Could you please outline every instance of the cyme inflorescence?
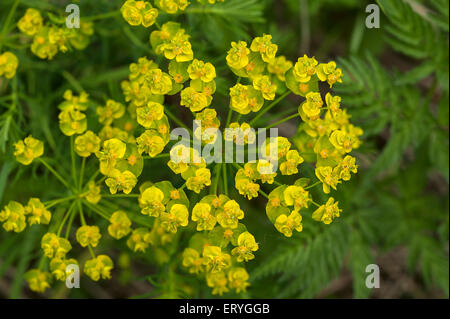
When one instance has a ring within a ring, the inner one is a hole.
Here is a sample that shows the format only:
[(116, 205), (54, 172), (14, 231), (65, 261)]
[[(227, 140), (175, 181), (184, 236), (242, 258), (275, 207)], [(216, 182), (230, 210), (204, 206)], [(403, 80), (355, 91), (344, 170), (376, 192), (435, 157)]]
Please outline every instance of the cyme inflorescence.
[[(219, 73), (212, 63), (196, 58), (190, 36), (179, 23), (170, 21), (160, 26), (157, 22), (159, 9), (172, 14), (186, 9), (188, 1), (127, 1), (123, 4), (121, 12), (125, 20), (133, 26), (155, 27), (148, 40), (159, 63), (149, 57), (142, 57), (130, 65), (128, 78), (122, 82), (123, 101), (108, 99), (98, 103), (85, 92), (66, 91), (59, 107), (58, 121), (61, 132), (70, 138), (71, 149), (72, 179), (66, 178), (43, 157), (43, 143), (30, 136), (15, 144), (15, 157), (21, 164), (28, 165), (37, 162), (43, 165), (67, 188), (69, 196), (44, 202), (32, 197), (26, 206), (14, 201), (7, 204), (0, 213), (0, 221), (6, 231), (22, 232), (29, 224), (49, 224), (49, 231), (40, 240), (43, 256), (38, 268), (30, 270), (25, 277), (33, 291), (42, 292), (49, 288), (52, 280), (65, 281), (72, 273), (67, 266), (83, 263), (69, 256), (74, 246), (87, 249), (92, 257), (83, 264), (83, 273), (95, 281), (109, 279), (114, 268), (114, 261), (106, 254), (97, 254), (105, 240), (121, 240), (135, 253), (149, 255), (157, 262), (188, 273), (204, 281), (218, 296), (231, 291), (239, 294), (246, 291), (250, 277), (245, 265), (255, 259), (262, 245), (252, 233), (255, 226), (246, 223), (242, 202), (265, 196), (266, 213), (275, 230), (288, 237), (303, 230), (302, 217), (315, 207), (311, 218), (328, 225), (342, 212), (334, 198), (328, 195), (357, 172), (356, 159), (349, 154), (360, 146), (361, 129), (351, 124), (350, 117), (342, 107), (340, 97), (319, 90), (319, 82), (330, 89), (342, 82), (343, 74), (334, 62), (322, 64), (313, 57), (304, 56), (293, 62), (278, 54), (278, 46), (272, 42), (272, 35), (265, 34), (249, 42), (232, 42), (223, 62), (237, 77), (236, 85), (229, 87), (229, 105), (217, 105), (214, 100)], [(237, 163), (208, 162), (200, 150), (188, 144), (171, 145), (171, 122), (188, 130), (192, 141), (199, 140), (202, 146), (221, 141), (243, 146), (253, 144), (257, 140), (256, 125), (269, 128), (295, 118), (302, 120), (293, 139), (280, 136), (267, 138), (259, 148), (269, 157)], [(264, 115), (293, 92), (301, 101), (298, 112), (269, 126)], [(161, 181), (146, 181), (141, 177), (146, 169), (167, 158), (166, 172), (181, 176), (181, 185), (175, 186), (177, 178)], [(28, 16), (20, 30), (35, 37), (43, 27), (38, 15), (27, 12)], [(201, 121), (201, 127), (190, 129), (173, 113), (185, 109), (189, 110), (193, 120)], [(65, 207), (63, 215), (55, 219), (49, 209), (55, 206)], [(324, 204), (317, 203), (313, 189), (328, 196)], [(306, 164), (314, 168), (315, 180), (304, 175)], [(235, 191), (228, 187), (228, 174), (233, 171)], [(292, 176), (292, 182), (288, 184), (278, 182), (280, 176)], [(221, 129), (231, 128), (235, 134), (219, 134)], [(108, 225), (101, 228), (97, 218), (104, 218)], [(80, 224), (76, 231), (71, 230), (77, 216)], [(84, 180), (85, 170), (93, 171), (89, 180)], [(125, 200), (133, 203), (125, 208), (120, 203)], [(172, 105), (176, 97), (180, 105)], [(97, 119), (92, 125), (90, 118)]]

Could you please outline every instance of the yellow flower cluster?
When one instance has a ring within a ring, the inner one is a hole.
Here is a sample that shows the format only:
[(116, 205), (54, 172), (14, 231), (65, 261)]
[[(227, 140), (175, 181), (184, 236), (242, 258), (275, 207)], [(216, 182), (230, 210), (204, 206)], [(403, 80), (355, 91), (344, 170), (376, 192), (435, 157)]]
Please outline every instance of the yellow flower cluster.
[(2, 54), (0, 54), (0, 77), (5, 77), (6, 79), (10, 79), (14, 77), (16, 73), (19, 63), (18, 59), (14, 53), (10, 52), (7, 51)]
[(71, 49), (82, 50), (86, 48), (89, 45), (90, 39), (94, 32), (93, 26), (92, 22), (88, 22), (81, 19), (80, 24), (80, 28), (72, 28), (70, 29), (65, 26), (61, 27), (50, 22), (44, 22), (41, 13), (37, 10), (32, 8), (28, 8), (24, 16), (18, 21), (17, 25), (20, 31), (26, 36), (32, 38), (31, 47), (32, 53), (42, 59), (46, 59), (51, 60), (60, 51), (64, 53)]
[(52, 216), (50, 212), (46, 208), (44, 204), (37, 198), (30, 198), (26, 206), (24, 206), (18, 202), (14, 201), (10, 201), (0, 212), (0, 220), (3, 224), (3, 228), (8, 232), (12, 231), (17, 233), (23, 231), (26, 227), (28, 222), (29, 226), (36, 224), (49, 224)]
[(34, 159), (38, 158), (43, 155), (44, 151), (44, 146), (43, 142), (39, 140), (34, 138), (30, 135), (23, 140), (20, 140), (14, 144), (15, 149), (14, 154), (17, 161), (24, 165), (28, 165), (32, 163)]
[(145, 27), (149, 27), (155, 23), (158, 16), (158, 10), (151, 5), (151, 3), (144, 1), (127, 0), (121, 8), (121, 12), (123, 17), (130, 25), (135, 26), (143, 25)]

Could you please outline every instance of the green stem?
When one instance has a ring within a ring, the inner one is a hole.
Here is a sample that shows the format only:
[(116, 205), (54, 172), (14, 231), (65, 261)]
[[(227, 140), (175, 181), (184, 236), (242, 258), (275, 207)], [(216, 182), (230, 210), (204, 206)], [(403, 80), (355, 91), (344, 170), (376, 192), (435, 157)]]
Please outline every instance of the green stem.
[(166, 158), (171, 156), (170, 153), (163, 153), (165, 154), (160, 154), (153, 157), (149, 156), (145, 156), (142, 158), (147, 159), (151, 159)]
[(78, 180), (76, 176), (76, 164), (75, 160), (74, 143), (74, 137), (72, 136), (70, 137), (71, 151), (70, 149), (71, 154), (72, 172), (72, 177), (75, 184), (75, 188), (78, 188), (77, 184), (78, 182)]
[(269, 197), (266, 193), (261, 190), (259, 190), (257, 191), (267, 199), (269, 199)]
[(106, 19), (117, 16), (121, 13), (120, 10), (115, 10), (117, 11), (113, 11), (102, 14), (91, 16), (84, 18), (85, 21), (94, 21)]
[(74, 210), (73, 210), (70, 216), (67, 227), (66, 228), (65, 239), (68, 239), (73, 222), (74, 219), (76, 215), (76, 211)]
[(313, 201), (311, 201), (315, 206), (320, 207), (321, 207), (321, 205)]
[(104, 198), (137, 198), (141, 195), (137, 194), (107, 194), (105, 195), (101, 195), (103, 199)]
[(0, 52), (3, 45), (4, 40), (6, 37), (8, 30), (10, 24), (16, 10), (20, 2), (20, 0), (15, 0), (15, 1), (12, 6), (5, 21), (5, 23), (0, 34)]
[(270, 128), (278, 126), (278, 125), (283, 123), (291, 119), (298, 117), (300, 115), (298, 113), (294, 114), (285, 118), (270, 125), (265, 128)]
[(78, 197), (76, 195), (72, 195), (74, 196), (71, 196), (55, 200), (49, 201), (45, 203), (45, 208), (48, 209), (56, 205), (76, 198)]
[(96, 206), (92, 204), (85, 200), (82, 202), (88, 207), (95, 213), (96, 213), (105, 219), (107, 220), (111, 219), (105, 213)]
[(212, 183), (211, 194), (217, 195), (218, 184), (220, 179), (221, 173), (220, 174), (221, 170), (222, 163), (218, 163), (220, 164), (216, 164), (214, 175), (214, 178)]
[(84, 174), (86, 162), (86, 158), (84, 157), (83, 156), (81, 167), (80, 174), (79, 187), (78, 187), (81, 192), (83, 185)]
[(75, 188), (68, 184), (65, 179), (61, 177), (61, 175), (46, 162), (43, 158), (39, 158), (38, 160), (57, 178), (61, 183), (69, 189), (73, 191), (75, 191)]
[(228, 195), (228, 181), (227, 170), (227, 166), (225, 163), (223, 166), (222, 164), (223, 181), (224, 191), (225, 195), (229, 196)]
[(285, 98), (290, 94), (290, 91), (286, 91), (288, 92), (283, 93), (280, 97), (273, 102), (264, 109), (257, 114), (250, 122), (249, 124), (251, 125), (255, 123), (258, 119), (274, 107)]
[(227, 117), (227, 119), (226, 123), (225, 128), (229, 127), (231, 120), (233, 111), (230, 107)]
[(185, 125), (182, 121), (171, 113), (166, 107), (164, 111), (171, 120), (180, 126), (184, 128), (189, 131), (191, 135), (193, 134), (192, 130)]
[(304, 188), (306, 190), (310, 189), (322, 183), (323, 182), (319, 181), (311, 185)]
[(68, 211), (64, 217), (58, 229), (57, 236), (59, 237), (61, 233), (63, 227), (65, 223), (71, 214), (72, 211), (75, 205), (76, 201), (74, 201), (71, 205)]

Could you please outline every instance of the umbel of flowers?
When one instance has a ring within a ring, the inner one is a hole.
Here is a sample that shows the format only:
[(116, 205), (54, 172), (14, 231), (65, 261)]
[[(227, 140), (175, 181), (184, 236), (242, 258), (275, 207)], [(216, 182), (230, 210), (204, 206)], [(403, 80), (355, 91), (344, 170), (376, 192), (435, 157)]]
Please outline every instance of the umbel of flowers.
[[(41, 239), (42, 257), (39, 267), (31, 270), (24, 276), (32, 290), (43, 293), (55, 279), (63, 281), (72, 274), (69, 266), (80, 263), (70, 254), (74, 245), (88, 250), (91, 257), (81, 265), (85, 275), (96, 281), (110, 278), (115, 265), (110, 256), (100, 253), (105, 237), (123, 241), (135, 254), (148, 254), (159, 264), (177, 261), (181, 269), (206, 282), (214, 294), (245, 291), (249, 285), (249, 275), (244, 265), (256, 258), (260, 245), (252, 232), (254, 226), (245, 222), (246, 213), (241, 209), (242, 201), (265, 197), (267, 218), (283, 236), (290, 237), (303, 230), (302, 215), (309, 213), (308, 207), (316, 207), (311, 218), (328, 225), (342, 212), (334, 198), (328, 195), (357, 172), (356, 160), (349, 153), (360, 146), (361, 129), (350, 124), (350, 117), (341, 105), (341, 99), (330, 91), (324, 95), (319, 92), (319, 81), (331, 87), (342, 82), (343, 73), (334, 62), (321, 63), (306, 55), (293, 62), (278, 54), (278, 47), (267, 34), (247, 42), (232, 42), (224, 62), (238, 78), (235, 85), (229, 88), (229, 104), (225, 115), (213, 107), (217, 73), (214, 65), (196, 58), (189, 36), (179, 23), (167, 22), (150, 33), (149, 41), (155, 55), (165, 58), (158, 64), (148, 56), (130, 64), (129, 78), (122, 82), (124, 101), (107, 100), (96, 103), (85, 91), (77, 95), (70, 91), (65, 92), (58, 117), (61, 132), (70, 138), (71, 178), (53, 167), (44, 156), (44, 143), (30, 136), (15, 144), (15, 158), (24, 165), (43, 164), (67, 190), (69, 196), (46, 201), (31, 197), (26, 205), (11, 200), (0, 212), (0, 221), (6, 231), (19, 232), (34, 224), (49, 225), (49, 230)], [(198, 151), (190, 146), (178, 145), (170, 148), (170, 123), (186, 126), (174, 113), (183, 108), (189, 109), (193, 119), (202, 120), (202, 128), (194, 131), (191, 138), (200, 140), (204, 144), (212, 143), (219, 137), (237, 144), (251, 144), (256, 137), (250, 129), (267, 120), (262, 116), (290, 94), (298, 95), (301, 103), (296, 113), (275, 123), (295, 118), (299, 120), (298, 132), (294, 138), (280, 137), (267, 139), (261, 147), (267, 151), (276, 148), (275, 157), (243, 163), (213, 163), (209, 165)], [(145, 1), (126, 1), (121, 12), (130, 25), (156, 25), (157, 9)], [(141, 178), (142, 171), (167, 159), (167, 171), (181, 176), (185, 183), (176, 187), (171, 181), (146, 181)], [(156, 1), (156, 7), (163, 10), (183, 10), (183, 1)], [(205, 133), (206, 129), (218, 130), (220, 128), (235, 128), (239, 134), (232, 136)], [(329, 197), (324, 203), (317, 203), (310, 190), (315, 187)], [(313, 165), (317, 180), (311, 180), (303, 175), (303, 165)], [(133, 201), (139, 209), (122, 208), (119, 199)], [(62, 217), (53, 219), (51, 209), (56, 206), (64, 208)], [(235, 193), (228, 186), (228, 172), (234, 171)], [(280, 176), (292, 176), (292, 184), (282, 184), (276, 180)], [(169, 105), (167, 96), (179, 96), (180, 105)], [(98, 217), (109, 221), (105, 229), (99, 228)], [(97, 125), (89, 126), (88, 117), (96, 118)], [(190, 239), (181, 247), (181, 234)], [(85, 180), (85, 173), (89, 168), (90, 178)], [(272, 160), (277, 160), (280, 165), (274, 166)], [(272, 189), (267, 194), (263, 189)]]

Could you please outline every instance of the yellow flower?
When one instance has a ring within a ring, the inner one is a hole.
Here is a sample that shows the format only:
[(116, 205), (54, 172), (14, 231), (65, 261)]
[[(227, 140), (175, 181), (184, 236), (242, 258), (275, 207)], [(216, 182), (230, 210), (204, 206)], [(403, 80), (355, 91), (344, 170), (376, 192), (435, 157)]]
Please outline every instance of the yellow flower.
[(35, 292), (42, 293), (48, 288), (50, 288), (51, 277), (50, 273), (41, 271), (42, 270), (35, 269), (31, 269), (33, 270), (30, 270), (24, 274), (24, 278), (27, 282), (29, 286), (30, 289)]
[(289, 150), (286, 155), (286, 161), (280, 164), (280, 171), (281, 171), (283, 175), (290, 175), (297, 174), (298, 172), (298, 165), (299, 165), (304, 162), (304, 158), (300, 156), (297, 150)]
[(202, 61), (195, 59), (194, 59), (187, 69), (188, 74), (189, 72), (189, 77), (193, 80), (199, 79), (204, 82), (211, 82), (216, 76), (216, 71), (214, 66), (210, 63), (206, 63)]
[(238, 178), (238, 174), (236, 174), (235, 181), (236, 188), (239, 192), (240, 194), (244, 196), (248, 199), (250, 200), (254, 198), (258, 197), (258, 193), (260, 188), (260, 185), (256, 183), (253, 183), (250, 179), (246, 178)]
[(256, 77), (253, 81), (253, 87), (257, 90), (261, 92), (265, 100), (274, 100), (277, 89), (277, 88), (276, 84), (272, 83), (269, 77), (265, 75), (264, 76), (260, 76)]
[(50, 262), (50, 270), (54, 277), (58, 280), (64, 281), (68, 278), (67, 277), (73, 274), (74, 270), (70, 271), (67, 267), (70, 265), (77, 265), (78, 267), (78, 262), (74, 259), (67, 259), (53, 258)]
[(109, 220), (110, 221), (110, 225), (108, 227), (108, 232), (111, 236), (112, 237), (116, 239), (120, 239), (129, 234), (131, 230), (131, 226), (132, 224), (126, 213), (122, 211), (115, 211), (111, 216)]
[(206, 107), (208, 106), (208, 100), (207, 96), (203, 93), (201, 92), (197, 92), (194, 88), (190, 87), (187, 87), (181, 91), (181, 100), (180, 105), (188, 107), (191, 111), (192, 112), (198, 112), (202, 110)]
[(70, 242), (66, 239), (59, 237), (53, 233), (46, 233), (41, 240), (41, 247), (44, 251), (44, 255), (49, 258), (64, 258), (67, 253), (72, 249)]
[(276, 229), (287, 237), (291, 237), (294, 229), (299, 232), (301, 232), (303, 228), (301, 221), (302, 221), (302, 217), (297, 211), (293, 211), (289, 216), (283, 214), (277, 217), (275, 224)]
[(51, 60), (58, 52), (59, 49), (63, 52), (67, 51), (66, 42), (66, 38), (63, 31), (59, 28), (54, 26), (51, 27), (47, 26), (42, 26), (38, 31), (33, 38), (33, 42), (31, 48), (32, 53), (42, 59), (46, 59)]
[(7, 232), (13, 231), (17, 233), (21, 232), (25, 229), (26, 225), (25, 209), (21, 204), (15, 201), (10, 201), (0, 212), (0, 222), (3, 222), (3, 227)]
[(99, 152), (101, 140), (96, 134), (89, 130), (82, 135), (76, 137), (75, 140), (75, 150), (77, 154), (81, 157), (88, 157), (93, 153)]
[(313, 213), (312, 218), (317, 221), (323, 222), (325, 224), (330, 224), (335, 218), (339, 217), (342, 210), (338, 208), (338, 202), (334, 202), (334, 198), (330, 197), (325, 205), (322, 205)]
[(172, 81), (170, 75), (164, 72), (163, 73), (161, 69), (152, 69), (145, 75), (146, 84), (148, 84), (152, 94), (157, 95), (164, 95), (168, 93), (172, 90)]
[(304, 113), (311, 119), (316, 119), (319, 117), (323, 103), (320, 93), (316, 92), (311, 92), (306, 95), (306, 100), (302, 105), (301, 107)]
[(180, 9), (180, 11), (184, 11), (189, 4), (188, 0), (156, 0), (155, 2), (161, 9), (170, 14), (176, 14)]
[(111, 194), (115, 194), (119, 191), (123, 191), (125, 194), (129, 194), (137, 183), (137, 177), (131, 172), (127, 170), (121, 172), (115, 168), (106, 180), (105, 183), (110, 189)]
[(206, 276), (206, 280), (208, 287), (213, 288), (212, 293), (214, 295), (218, 294), (219, 295), (223, 295), (223, 293), (225, 293), (229, 291), (228, 287), (227, 286), (227, 277), (226, 277), (224, 272), (214, 272), (212, 273), (208, 273)]
[(0, 77), (4, 76), (8, 79), (10, 79), (14, 77), (19, 63), (19, 61), (15, 54), (14, 54), (10, 52), (5, 52), (2, 54), (0, 54)]
[(159, 51), (163, 53), (166, 59), (172, 60), (174, 59), (178, 62), (185, 62), (193, 60), (193, 56), (194, 56), (191, 43), (189, 41), (189, 35), (185, 34), (184, 29), (179, 29), (175, 34), (168, 42), (161, 44), (157, 51)]
[(76, 238), (78, 242), (82, 247), (86, 247), (89, 245), (93, 247), (97, 246), (101, 237), (100, 231), (98, 226), (93, 226), (86, 225), (79, 227), (76, 233)]
[(349, 134), (348, 134), (344, 131), (340, 130), (336, 130), (331, 134), (330, 139), (329, 139), (331, 143), (336, 149), (344, 151), (346, 153), (348, 153), (352, 151), (354, 142), (355, 139)]
[(101, 199), (101, 197), (100, 192), (101, 192), (100, 188), (101, 187), (96, 185), (95, 181), (90, 181), (88, 184), (88, 192), (85, 197), (87, 201), (93, 204), (97, 204)]
[(152, 6), (149, 2), (143, 1), (127, 0), (121, 8), (121, 12), (123, 17), (129, 24), (133, 26), (137, 26), (142, 24), (144, 27), (148, 27), (154, 24), (158, 15), (158, 10)]
[(188, 225), (189, 212), (186, 206), (181, 204), (174, 204), (171, 208), (169, 213), (165, 212), (161, 213), (160, 219), (161, 225), (165, 230), (172, 233), (176, 233), (178, 226), (184, 227)]
[(228, 283), (230, 288), (235, 289), (236, 293), (238, 293), (245, 292), (247, 287), (250, 285), (248, 281), (249, 279), (249, 275), (245, 269), (246, 268), (238, 267), (234, 267), (229, 270), (228, 275)]
[(338, 68), (336, 68), (336, 63), (333, 61), (326, 64), (320, 64), (317, 68), (317, 74), (318, 78), (322, 81), (327, 81), (330, 86), (330, 88), (337, 82), (342, 83), (342, 79), (343, 75), (342, 70)]
[(126, 150), (126, 144), (120, 140), (116, 138), (111, 139), (107, 140), (103, 143), (103, 149), (95, 154), (99, 158), (100, 164), (100, 170), (102, 174), (107, 175), (113, 170), (116, 165), (118, 159), (122, 159), (124, 157)]
[(338, 183), (340, 183), (338, 173), (338, 168), (333, 169), (332, 167), (328, 166), (324, 166), (316, 168), (315, 173), (316, 175), (323, 184), (323, 190), (325, 194), (331, 193), (330, 192), (330, 187), (334, 189), (335, 190)]
[(318, 63), (316, 59), (314, 58), (309, 58), (305, 53), (304, 57), (299, 58), (297, 62), (294, 66), (294, 70), (293, 72), (294, 76), (297, 81), (302, 83), (306, 83), (310, 81), (312, 76), (316, 73), (316, 67)]
[(111, 271), (114, 267), (113, 262), (109, 256), (103, 255), (99, 255), (94, 258), (87, 261), (84, 266), (84, 273), (88, 276), (94, 281), (98, 281), (100, 279), (111, 279)]
[(19, 29), (22, 33), (24, 33), (29, 36), (32, 36), (36, 34), (43, 25), (43, 20), (41, 15), (39, 11), (35, 9), (31, 8), (28, 8), (24, 16), (18, 21), (17, 25)]
[(235, 201), (234, 200), (230, 200), (225, 203), (225, 204), (223, 208), (217, 215), (217, 220), (220, 225), (225, 228), (228, 228), (233, 229), (238, 227), (238, 224), (239, 220), (244, 218), (244, 213), (240, 208), (239, 204)]
[(339, 178), (344, 180), (345, 181), (349, 181), (351, 177), (351, 173), (357, 173), (358, 165), (354, 164), (356, 163), (356, 159), (353, 157), (349, 155), (348, 155), (344, 157), (344, 159), (339, 163), (338, 170), (339, 174)]
[(265, 62), (269, 63), (274, 61), (278, 49), (278, 45), (271, 43), (272, 37), (273, 36), (265, 34), (264, 33), (263, 37), (256, 37), (253, 41), (250, 48), (253, 52), (258, 52), (260, 53), (263, 60)]
[(244, 232), (238, 236), (238, 247), (234, 248), (231, 252), (233, 256), (236, 256), (238, 262), (242, 262), (244, 261), (246, 262), (253, 259), (255, 257), (252, 252), (256, 251), (260, 248), (259, 247), (255, 240), (254, 236), (248, 232)]
[(136, 141), (138, 146), (138, 150), (141, 154), (145, 152), (151, 157), (154, 157), (159, 154), (163, 151), (166, 144), (164, 141), (155, 130), (147, 130), (136, 139)]
[(204, 260), (204, 264), (206, 267), (206, 271), (213, 273), (221, 272), (222, 270), (226, 269), (231, 266), (231, 257), (229, 254), (223, 253), (220, 247), (216, 246), (212, 246), (208, 245), (209, 246), (204, 246), (202, 254)]
[(217, 222), (216, 217), (211, 214), (211, 207), (209, 204), (205, 203), (197, 203), (194, 207), (192, 211), (192, 217), (191, 217), (194, 222), (197, 222), (197, 231), (210, 230), (212, 230)]
[(159, 217), (161, 213), (165, 211), (165, 207), (163, 203), (164, 193), (158, 188), (154, 186), (151, 186), (144, 191), (139, 197), (138, 199), (142, 214), (147, 215), (154, 217)]
[(14, 145), (15, 148), (14, 155), (17, 161), (24, 165), (28, 165), (32, 163), (33, 160), (43, 155), (44, 151), (44, 145), (42, 141), (35, 139), (30, 135), (24, 139), (17, 142)]
[(49, 223), (51, 219), (51, 215), (50, 211), (47, 210), (42, 202), (37, 198), (30, 198), (28, 202), (27, 206), (25, 206), (25, 214), (28, 215), (28, 222), (30, 225), (37, 224), (45, 224), (45, 225), (49, 224)]
[(136, 109), (137, 116), (137, 120), (139, 124), (148, 129), (154, 126), (155, 121), (158, 121), (162, 119), (164, 115), (164, 106), (159, 103), (151, 102), (150, 101), (147, 105)]
[(127, 241), (127, 246), (135, 252), (139, 251), (143, 252), (147, 249), (149, 244), (147, 238), (150, 234), (147, 228), (138, 228), (132, 231), (132, 233)]
[(85, 114), (77, 110), (69, 110), (60, 112), (58, 117), (59, 119), (59, 125), (61, 130), (64, 135), (71, 136), (77, 134), (81, 134), (86, 131), (87, 127), (87, 119)]
[(243, 41), (238, 41), (240, 42), (232, 42), (231, 45), (232, 47), (228, 52), (226, 59), (228, 64), (231, 68), (238, 69), (238, 70), (243, 68), (249, 63), (249, 59), (250, 51), (247, 47), (247, 43)]
[(302, 209), (303, 208), (308, 208), (308, 204), (311, 200), (310, 193), (303, 188), (304, 187), (292, 185), (286, 188), (283, 193), (285, 202), (287, 206), (294, 206), (294, 211), (296, 212)]
[(271, 61), (273, 62), (268, 64), (267, 68), (269, 73), (276, 75), (279, 80), (283, 82), (285, 82), (286, 78), (285, 75), (287, 71), (291, 68), (292, 68), (293, 64), (292, 62), (288, 60), (284, 56), (280, 56), (275, 58), (275, 60)]
[(122, 104), (113, 100), (109, 99), (104, 107), (99, 106), (98, 108), (97, 106), (96, 112), (99, 118), (99, 122), (103, 124), (104, 125), (110, 125), (116, 119), (118, 119), (122, 117), (125, 113), (125, 106)]
[(183, 252), (182, 258), (183, 256), (182, 265), (187, 268), (188, 268), (189, 273), (194, 274), (198, 274), (204, 272), (204, 264), (203, 266), (204, 261), (199, 252), (196, 250), (192, 248), (186, 248)]
[(207, 186), (211, 186), (211, 173), (209, 169), (207, 168), (200, 168), (195, 171), (195, 176), (187, 178), (186, 185), (188, 189), (198, 193)]
[(342, 99), (340, 98), (342, 97), (336, 96), (333, 97), (330, 93), (327, 93), (325, 99), (326, 103), (328, 107), (333, 113), (338, 113), (340, 110), (341, 112), (340, 105)]
[(238, 84), (231, 88), (230, 87), (231, 105), (231, 109), (239, 113), (244, 115), (253, 112), (258, 112), (264, 104), (264, 99), (261, 92), (258, 91), (251, 86), (247, 86), (240, 84)]

